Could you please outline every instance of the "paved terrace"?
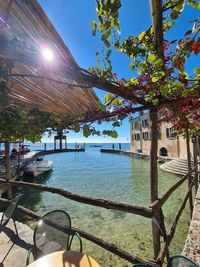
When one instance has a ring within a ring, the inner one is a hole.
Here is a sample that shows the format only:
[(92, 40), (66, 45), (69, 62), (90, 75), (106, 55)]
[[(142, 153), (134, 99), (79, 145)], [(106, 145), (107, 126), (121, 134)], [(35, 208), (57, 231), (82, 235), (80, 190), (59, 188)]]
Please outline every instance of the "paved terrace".
[(182, 254), (183, 254), (189, 257), (200, 264), (200, 188), (199, 186), (195, 199), (193, 214), (192, 219), (189, 230), (185, 245)]
[[(26, 259), (28, 251), (33, 241), (33, 231), (26, 225), (16, 221), (19, 237), (16, 236), (13, 222), (10, 219), (10, 221), (5, 228), (1, 229), (2, 231), (0, 234), (0, 267), (21, 267), (26, 266)], [(12, 245), (13, 244), (14, 244), (11, 250), (6, 258), (3, 263), (1, 263), (4, 257), (9, 249)]]

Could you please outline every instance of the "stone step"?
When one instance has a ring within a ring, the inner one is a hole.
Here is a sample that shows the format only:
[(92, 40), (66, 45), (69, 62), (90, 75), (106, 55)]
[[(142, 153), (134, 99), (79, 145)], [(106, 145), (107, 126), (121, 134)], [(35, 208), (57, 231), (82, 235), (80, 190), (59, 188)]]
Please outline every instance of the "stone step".
[[(181, 159), (177, 158), (179, 159), (174, 159), (165, 163), (161, 165), (160, 166), (160, 167), (162, 170), (177, 174), (182, 175), (186, 175), (188, 172), (188, 163), (187, 159)], [(194, 166), (193, 161), (192, 163), (192, 169)]]
[(177, 169), (181, 170), (188, 171), (188, 167), (186, 166), (172, 165), (164, 165), (166, 166), (161, 166), (160, 165), (161, 169), (168, 168), (173, 169)]
[(183, 176), (187, 174), (187, 171), (178, 170), (176, 169), (166, 168), (161, 170), (165, 171), (177, 174), (182, 175), (183, 175)]
[[(184, 164), (185, 165), (181, 164), (180, 164), (173, 162), (174, 163), (169, 164), (171, 163), (166, 164), (166, 166), (179, 167), (185, 168), (188, 169), (188, 165)], [(193, 165), (192, 167), (194, 167)]]
[(172, 170), (173, 172), (173, 170), (177, 172), (184, 173), (188, 173), (188, 170), (187, 169), (175, 168), (166, 167), (164, 168), (160, 168), (163, 170), (167, 170), (165, 171), (170, 170)]

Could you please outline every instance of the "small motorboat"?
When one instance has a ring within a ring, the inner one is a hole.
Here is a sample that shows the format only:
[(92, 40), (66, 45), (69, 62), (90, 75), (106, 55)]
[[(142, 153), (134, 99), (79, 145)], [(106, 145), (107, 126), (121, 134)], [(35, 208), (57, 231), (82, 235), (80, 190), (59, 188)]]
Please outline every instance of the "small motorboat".
[(34, 177), (38, 176), (43, 173), (48, 171), (52, 170), (53, 166), (53, 165), (52, 161), (48, 160), (41, 160), (41, 158), (38, 158), (38, 160), (36, 160), (32, 163), (27, 165), (24, 169), (24, 174), (30, 174), (34, 176)]

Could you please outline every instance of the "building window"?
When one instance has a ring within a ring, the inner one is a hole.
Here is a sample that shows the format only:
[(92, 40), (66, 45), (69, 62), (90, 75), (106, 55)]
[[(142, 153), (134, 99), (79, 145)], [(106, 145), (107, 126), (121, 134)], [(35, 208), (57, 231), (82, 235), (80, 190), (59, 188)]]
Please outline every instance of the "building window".
[(149, 140), (149, 132), (143, 132), (143, 140)]
[(135, 137), (134, 140), (136, 141), (140, 141), (140, 134), (138, 132), (136, 135), (135, 133)]
[(173, 127), (169, 128), (167, 128), (166, 131), (166, 137), (170, 139), (175, 139), (177, 135), (177, 132), (175, 128)]
[(135, 122), (134, 125), (134, 129), (136, 130), (140, 130), (140, 123), (139, 122)]
[(160, 141), (161, 139), (161, 130), (159, 129), (157, 129), (157, 137)]
[(145, 128), (149, 127), (149, 124), (148, 119), (144, 119), (143, 121), (142, 119), (142, 127)]

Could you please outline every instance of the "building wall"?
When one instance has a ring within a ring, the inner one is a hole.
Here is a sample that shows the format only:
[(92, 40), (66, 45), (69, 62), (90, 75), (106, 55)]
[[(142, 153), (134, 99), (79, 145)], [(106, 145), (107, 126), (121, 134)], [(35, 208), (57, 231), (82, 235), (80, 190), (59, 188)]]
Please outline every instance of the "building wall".
[[(183, 158), (186, 157), (187, 153), (186, 144), (186, 140), (182, 137), (184, 136), (177, 136), (171, 124), (169, 123), (162, 123), (158, 131), (159, 132), (158, 137), (158, 156), (164, 155), (167, 150), (167, 156), (171, 158), (175, 158), (179, 157)], [(130, 120), (131, 128), (130, 126), (131, 132), (131, 151), (134, 152), (141, 152), (146, 155), (150, 155), (150, 147), (151, 143), (150, 136), (150, 123), (149, 114), (145, 114), (138, 117)], [(193, 153), (193, 146), (191, 142), (190, 145), (191, 153)], [(145, 122), (144, 124), (144, 120), (148, 120), (148, 124), (147, 126)], [(137, 140), (139, 135), (141, 140)]]

